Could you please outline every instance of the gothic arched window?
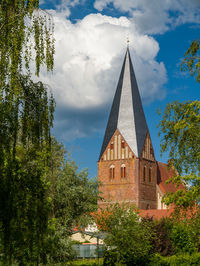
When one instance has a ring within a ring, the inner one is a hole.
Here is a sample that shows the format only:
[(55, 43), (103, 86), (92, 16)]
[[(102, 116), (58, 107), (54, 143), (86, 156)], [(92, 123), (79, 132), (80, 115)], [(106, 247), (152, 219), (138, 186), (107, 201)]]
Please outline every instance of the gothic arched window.
[(122, 166), (121, 164), (121, 178), (126, 178), (126, 168), (124, 163)]
[(149, 167), (149, 182), (153, 181), (152, 180), (152, 167)]
[(143, 180), (145, 183), (146, 177), (146, 166), (144, 166), (143, 169)]
[(114, 179), (115, 175), (115, 169), (114, 165), (111, 165), (109, 170), (109, 174), (110, 180)]

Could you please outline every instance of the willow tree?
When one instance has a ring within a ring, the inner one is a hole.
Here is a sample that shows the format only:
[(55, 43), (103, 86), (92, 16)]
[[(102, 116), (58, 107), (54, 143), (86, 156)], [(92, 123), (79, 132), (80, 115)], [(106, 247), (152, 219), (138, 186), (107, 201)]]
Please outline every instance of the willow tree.
[(12, 265), (13, 261), (17, 261), (21, 265), (25, 265), (38, 262), (40, 258), (45, 262), (45, 256), (42, 250), (43, 244), (43, 237), (47, 229), (47, 221), (49, 209), (46, 194), (47, 185), (46, 176), (46, 169), (48, 166), (48, 160), (50, 148), (50, 129), (53, 121), (54, 101), (52, 96), (48, 97), (48, 89), (41, 82), (35, 83), (30, 80), (30, 62), (34, 57), (35, 65), (35, 74), (39, 75), (40, 65), (46, 65), (47, 71), (52, 70), (53, 66), (54, 42), (53, 35), (53, 26), (51, 17), (47, 14), (39, 9), (39, 0), (2, 0), (0, 3), (0, 183), (0, 252), (5, 264)]
[(0, 63), (0, 87), (3, 87), (8, 82), (12, 89), (17, 89), (18, 77), (22, 70), (22, 66), (29, 70), (30, 59), (32, 59), (34, 54), (36, 69), (36, 75), (38, 75), (42, 64), (46, 64), (47, 70), (52, 70), (53, 66), (54, 42), (53, 35), (53, 24), (50, 15), (39, 9), (39, 0), (2, 0), (0, 3), (0, 54), (1, 58)]

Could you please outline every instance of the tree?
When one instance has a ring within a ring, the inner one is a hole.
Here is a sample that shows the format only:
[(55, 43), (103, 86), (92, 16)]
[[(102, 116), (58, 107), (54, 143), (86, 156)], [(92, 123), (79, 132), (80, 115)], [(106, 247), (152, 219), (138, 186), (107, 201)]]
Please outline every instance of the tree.
[[(48, 165), (50, 146), (50, 129), (53, 121), (54, 101), (52, 96), (48, 97), (47, 87), (40, 82), (36, 84), (30, 80), (30, 60), (35, 52), (36, 74), (38, 76), (41, 65), (46, 64), (48, 71), (52, 69), (53, 65), (54, 44), (53, 33), (53, 25), (50, 16), (39, 11), (39, 0), (24, 1), (20, 0), (2, 0), (0, 3), (0, 155), (0, 238), (1, 256), (3, 256), (4, 264), (12, 265), (14, 258), (21, 265), (26, 265), (30, 262), (38, 262), (40, 257), (45, 262), (45, 256), (42, 252), (43, 242), (43, 237), (47, 229), (49, 210), (49, 205), (46, 195), (47, 184), (46, 181), (46, 169)], [(23, 72), (26, 68), (27, 72), (25, 76)]]
[[(175, 203), (175, 206), (186, 208), (190, 207), (200, 200), (200, 145), (199, 147), (200, 139), (200, 101), (196, 100), (197, 101), (189, 101), (181, 103), (177, 101), (168, 104), (165, 109), (160, 124), (159, 122), (160, 132), (163, 136), (161, 144), (161, 153), (169, 150), (169, 167), (173, 167), (177, 170), (176, 175), (169, 180), (169, 182), (173, 182), (177, 184), (184, 183), (187, 187), (187, 189), (178, 190), (175, 194), (169, 194), (164, 201), (168, 204)], [(194, 40), (185, 54), (185, 57), (182, 63), (182, 70), (188, 70), (192, 76), (196, 75), (196, 81), (200, 83), (200, 57), (199, 53), (200, 49), (200, 44), (199, 40)]]
[(50, 152), (50, 127), (52, 126), (54, 106), (54, 100), (52, 96), (48, 97), (47, 93), (48, 88), (40, 82), (36, 83), (32, 82), (28, 76), (20, 76), (19, 80), (21, 88), (16, 101), (10, 101), (10, 88), (8, 84), (4, 89), (4, 96), (0, 102), (0, 152), (1, 156), (0, 161), (0, 235), (1, 254), (3, 254), (4, 264), (12, 265), (13, 261), (17, 261), (22, 265), (27, 265), (28, 263), (38, 261), (40, 256), (45, 262), (45, 255), (43, 252), (43, 240), (47, 230), (50, 206), (46, 195), (46, 191), (48, 187), (46, 177)]
[(187, 187), (187, 189), (177, 190), (177, 192), (169, 194), (164, 201), (168, 204), (174, 203), (178, 207), (188, 207), (194, 205), (195, 202), (199, 202), (200, 198), (200, 151), (199, 147), (200, 139), (200, 101), (188, 102), (190, 101), (183, 103), (177, 102), (169, 103), (166, 108), (163, 115), (162, 120), (159, 125), (161, 131), (164, 135), (161, 144), (161, 152), (167, 151), (169, 148), (169, 167), (173, 167), (177, 170), (176, 175), (169, 180), (177, 184), (178, 185), (183, 182)]
[(68, 157), (62, 144), (57, 142), (54, 137), (52, 140), (51, 152), (52, 152), (51, 162), (49, 170), (48, 179), (50, 182), (50, 186), (48, 192), (48, 196), (51, 200), (51, 210), (49, 220), (49, 232), (46, 243), (49, 262), (53, 264), (65, 262), (72, 259), (74, 254), (71, 245), (70, 236), (71, 236), (73, 227), (77, 227), (84, 228), (92, 218), (91, 214), (97, 209), (98, 189), (97, 181), (92, 179), (88, 179), (88, 175), (87, 170), (78, 171), (78, 168), (74, 162)]
[(189, 71), (192, 76), (196, 76), (196, 81), (199, 82), (200, 82), (200, 40), (194, 40), (191, 44), (189, 48), (186, 52), (184, 56), (184, 59), (181, 65), (181, 70), (185, 71)]
[(155, 233), (155, 237), (153, 238), (152, 239), (153, 252), (156, 253), (158, 253), (163, 256), (169, 256), (174, 254), (175, 252), (175, 248), (173, 247), (173, 243), (171, 239), (170, 238), (170, 234), (172, 230), (174, 222), (175, 221), (171, 218), (163, 218), (160, 220), (155, 220), (151, 219), (152, 227)]
[(191, 222), (190, 220), (190, 222), (186, 219), (187, 220), (177, 221), (179, 222), (174, 222), (172, 229), (170, 233), (170, 237), (172, 241), (174, 249), (176, 253), (190, 253), (190, 254), (194, 253), (198, 251), (199, 239), (199, 232), (198, 235), (194, 227)]
[(119, 204), (109, 205), (105, 210), (102, 210), (96, 214), (97, 223), (102, 231), (106, 231), (107, 235), (105, 239), (106, 247), (107, 245), (109, 255), (106, 256), (105, 265), (110, 265), (111, 256), (114, 254), (116, 262), (120, 262), (126, 265), (145, 265), (149, 260), (149, 256), (151, 253), (152, 246), (151, 245), (151, 239), (153, 235), (150, 225), (147, 220), (142, 220), (138, 214), (136, 208), (133, 206), (123, 204), (121, 207)]
[(52, 70), (53, 66), (54, 42), (53, 35), (53, 24), (50, 15), (39, 9), (39, 0), (33, 0), (26, 1), (18, 0), (2, 0), (0, 3), (0, 56), (0, 88), (4, 88), (5, 84), (9, 84), (10, 89), (15, 91), (16, 93), (20, 86), (18, 78), (20, 73), (22, 72), (23, 65), (29, 71), (29, 63), (34, 53), (35, 55), (36, 73), (38, 76), (41, 65), (46, 64), (48, 70)]

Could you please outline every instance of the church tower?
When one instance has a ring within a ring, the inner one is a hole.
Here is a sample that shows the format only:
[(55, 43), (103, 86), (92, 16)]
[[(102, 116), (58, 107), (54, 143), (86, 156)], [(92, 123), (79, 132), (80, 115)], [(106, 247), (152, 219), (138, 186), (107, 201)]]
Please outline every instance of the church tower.
[(135, 75), (130, 55), (129, 48), (127, 48), (114, 99), (112, 105), (102, 146), (98, 163), (98, 179), (101, 185), (100, 186), (101, 195), (104, 199), (104, 201), (99, 201), (99, 206), (104, 207), (108, 202), (112, 203), (117, 202), (128, 202), (133, 203), (141, 209), (157, 209), (157, 191), (157, 164), (155, 158), (151, 140), (143, 109)]

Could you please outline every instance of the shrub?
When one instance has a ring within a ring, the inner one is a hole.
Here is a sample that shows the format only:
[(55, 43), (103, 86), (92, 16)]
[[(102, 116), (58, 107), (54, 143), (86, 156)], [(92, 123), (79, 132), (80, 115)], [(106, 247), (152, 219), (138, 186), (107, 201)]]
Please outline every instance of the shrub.
[[(97, 222), (99, 225), (103, 225), (106, 229), (107, 233), (105, 240), (106, 247), (112, 247), (112, 251), (109, 250), (106, 256), (105, 263), (110, 260), (115, 262), (116, 256), (112, 254), (113, 250), (117, 253), (117, 262), (126, 265), (143, 265), (147, 262), (152, 249), (151, 241), (152, 233), (152, 229), (149, 222), (142, 220), (139, 216), (135, 207), (133, 206), (122, 204), (121, 206), (118, 204), (113, 204), (115, 205), (108, 206), (106, 210), (102, 210), (101, 216)], [(106, 264), (104, 265), (110, 265)], [(115, 264), (110, 264), (111, 265)]]
[(158, 221), (156, 219), (155, 221), (151, 221), (152, 223), (152, 229), (154, 230), (155, 234), (155, 235), (152, 239), (153, 254), (154, 253), (158, 253), (163, 256), (167, 256), (172, 255), (175, 253), (175, 249), (174, 249), (172, 240), (170, 238), (170, 233), (172, 229), (173, 225), (173, 223), (172, 219), (168, 218), (162, 218), (162, 219)]
[(182, 253), (182, 254), (175, 255), (168, 257), (162, 257), (161, 255), (157, 254), (154, 255), (151, 259), (149, 266), (172, 266), (170, 265), (177, 266), (185, 266), (194, 265), (199, 266), (200, 264), (200, 253), (196, 253), (190, 254), (186, 253)]
[(117, 250), (107, 250), (104, 255), (104, 257), (103, 266), (114, 266), (117, 261), (118, 254)]
[(198, 244), (196, 240), (196, 234), (191, 225), (186, 222), (182, 221), (179, 221), (178, 223), (174, 225), (171, 231), (170, 237), (173, 243), (174, 248), (177, 253), (189, 253), (191, 254), (198, 251)]

